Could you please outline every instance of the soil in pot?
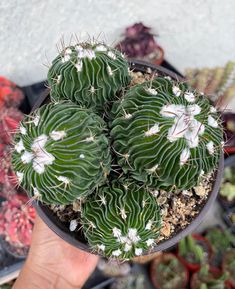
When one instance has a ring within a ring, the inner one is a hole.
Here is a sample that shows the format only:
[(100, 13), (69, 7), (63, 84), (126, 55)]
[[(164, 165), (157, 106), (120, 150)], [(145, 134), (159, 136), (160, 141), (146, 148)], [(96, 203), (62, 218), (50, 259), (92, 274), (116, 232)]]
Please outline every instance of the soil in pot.
[(214, 289), (212, 288), (221, 289), (230, 289), (230, 285), (226, 282), (227, 276), (221, 272), (218, 268), (210, 267), (210, 269), (208, 265), (204, 265), (201, 269), (201, 270), (193, 274), (191, 278), (190, 284), (190, 288), (193, 289)]
[(150, 275), (152, 282), (154, 285), (156, 289), (181, 289), (186, 288), (188, 280), (188, 270), (183, 264), (175, 255), (168, 253), (163, 253), (153, 260), (151, 264), (150, 271)]
[(203, 263), (209, 262), (212, 256), (212, 249), (210, 244), (208, 240), (202, 236), (194, 234), (195, 235), (190, 235), (180, 241), (178, 245), (177, 254), (180, 259), (191, 272), (193, 272), (198, 271)]
[(223, 259), (222, 267), (224, 272), (228, 274), (228, 280), (232, 287), (235, 288), (235, 249), (230, 249), (224, 254)]

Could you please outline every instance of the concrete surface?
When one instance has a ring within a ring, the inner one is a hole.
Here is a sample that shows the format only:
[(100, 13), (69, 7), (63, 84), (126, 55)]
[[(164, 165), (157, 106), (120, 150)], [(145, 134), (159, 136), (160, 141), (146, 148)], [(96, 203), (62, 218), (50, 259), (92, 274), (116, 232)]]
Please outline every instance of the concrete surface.
[(197, 67), (223, 65), (230, 59), (235, 59), (235, 19), (234, 15), (235, 7), (235, 0), (229, 0), (150, 0), (146, 1), (140, 0), (98, 0), (66, 0), (0, 0), (0, 75), (4, 75), (15, 81), (20, 85), (27, 85), (45, 78), (47, 70), (42, 64), (47, 62), (45, 54), (51, 62), (56, 53), (55, 45), (63, 34), (67, 43), (71, 34), (75, 33), (82, 38), (86, 38), (88, 34), (96, 37), (101, 33), (100, 39), (106, 39), (110, 43), (119, 40), (120, 35), (126, 26), (138, 21), (142, 21), (146, 24), (153, 27), (155, 32), (159, 34), (158, 40), (166, 52), (166, 58), (173, 64), (182, 71), (187, 67)]

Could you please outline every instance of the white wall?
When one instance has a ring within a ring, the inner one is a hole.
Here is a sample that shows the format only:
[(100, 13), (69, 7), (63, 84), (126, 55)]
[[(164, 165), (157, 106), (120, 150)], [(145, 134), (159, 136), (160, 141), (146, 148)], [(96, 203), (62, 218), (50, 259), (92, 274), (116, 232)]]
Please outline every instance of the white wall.
[(4, 75), (22, 85), (26, 85), (46, 78), (47, 69), (41, 64), (46, 62), (46, 54), (51, 61), (56, 52), (55, 45), (63, 34), (66, 40), (73, 33), (86, 38), (86, 33), (96, 36), (102, 31), (109, 43), (119, 40), (120, 34), (126, 26), (138, 21), (142, 21), (148, 25), (154, 27), (154, 31), (160, 35), (158, 40), (166, 52), (166, 58), (182, 71), (187, 67), (224, 65), (229, 59), (235, 59), (235, 0), (102, 0), (0, 0), (0, 75)]

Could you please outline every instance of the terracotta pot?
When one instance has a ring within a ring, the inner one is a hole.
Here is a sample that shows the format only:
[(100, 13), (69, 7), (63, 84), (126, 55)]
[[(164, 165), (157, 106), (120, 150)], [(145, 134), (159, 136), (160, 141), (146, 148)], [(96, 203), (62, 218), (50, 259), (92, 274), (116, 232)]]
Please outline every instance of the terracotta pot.
[[(224, 159), (222, 154), (220, 160), (217, 170), (215, 174), (215, 179), (212, 188), (212, 190), (206, 202), (199, 213), (188, 226), (183, 229), (167, 240), (163, 240), (153, 248), (152, 253), (159, 251), (163, 251), (171, 247), (176, 244), (179, 240), (183, 238), (189, 234), (196, 229), (196, 228), (203, 220), (210, 207), (211, 207), (217, 196), (223, 174), (223, 167)], [(67, 242), (74, 246), (78, 248), (86, 251), (92, 253), (92, 251), (81, 233), (80, 229), (78, 234), (78, 232), (71, 232), (68, 227), (57, 218), (47, 205), (43, 204), (38, 201), (34, 201), (34, 205), (39, 215), (50, 228), (59, 236)], [(130, 69), (138, 72), (148, 73), (150, 68), (153, 72), (157, 72), (159, 76), (169, 76), (173, 79), (182, 81), (184, 79), (175, 73), (165, 68), (155, 65), (151, 64), (141, 61), (134, 60), (130, 60), (129, 65)], [(41, 96), (36, 103), (32, 110), (34, 110), (39, 107), (46, 103), (50, 103), (49, 89), (47, 89)], [(146, 255), (150, 252), (144, 252), (144, 255)]]
[(182, 266), (183, 269), (185, 274), (185, 278), (182, 281), (181, 287), (173, 288), (170, 289), (182, 289), (187, 288), (187, 286), (189, 279), (189, 273), (187, 269), (181, 261), (176, 255), (169, 253), (163, 253), (153, 260), (150, 267), (150, 277), (153, 284), (156, 289), (164, 289), (164, 288), (163, 286), (162, 288), (157, 279), (159, 279), (156, 277), (162, 278), (162, 276), (156, 276), (156, 268), (164, 259), (167, 260), (174, 258), (178, 258), (177, 259)]
[[(197, 263), (191, 263), (186, 259), (182, 256), (179, 255), (179, 250), (177, 246), (177, 255), (178, 257), (181, 261), (188, 269), (191, 272), (196, 272), (200, 270), (201, 266), (201, 264)], [(207, 251), (208, 255), (208, 263), (211, 260), (213, 252), (212, 248), (209, 241), (204, 237), (200, 235), (194, 234), (192, 236), (193, 238), (201, 243), (204, 243), (208, 249)]]
[(157, 256), (163, 254), (160, 252), (155, 252), (155, 253), (147, 255), (136, 257), (132, 259), (132, 262), (140, 264), (144, 264), (148, 263), (157, 257)]

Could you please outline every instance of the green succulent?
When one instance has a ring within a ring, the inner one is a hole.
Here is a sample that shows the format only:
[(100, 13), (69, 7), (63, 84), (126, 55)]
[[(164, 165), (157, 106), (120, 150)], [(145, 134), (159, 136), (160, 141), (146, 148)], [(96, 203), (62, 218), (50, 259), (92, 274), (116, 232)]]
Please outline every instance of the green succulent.
[(183, 257), (188, 261), (191, 263), (201, 264), (205, 261), (206, 257), (205, 251), (204, 250), (202, 246), (198, 244), (196, 240), (190, 235), (189, 235), (181, 240), (180, 239), (179, 246), (179, 255)]
[(216, 110), (205, 97), (195, 91), (193, 91), (184, 83), (179, 83), (166, 78), (158, 77), (156, 79), (131, 87), (121, 100), (114, 103), (112, 110), (112, 118), (113, 116), (111, 135), (113, 139), (113, 148), (118, 158), (119, 165), (123, 168), (124, 172), (129, 172), (133, 178), (137, 180), (161, 189), (170, 190), (174, 188), (181, 189), (189, 189), (198, 184), (201, 175), (207, 174), (217, 167), (221, 153), (223, 136), (220, 118)]
[(159, 286), (159, 288), (169, 289), (176, 288), (184, 288), (183, 284), (186, 284), (185, 280), (187, 280), (187, 271), (183, 264), (173, 255), (163, 253), (159, 262), (160, 263), (157, 262), (153, 272), (153, 276), (152, 276), (156, 282)]
[(221, 186), (220, 193), (220, 195), (227, 199), (228, 201), (232, 201), (235, 200), (235, 181), (234, 172), (234, 168), (230, 167), (226, 167), (224, 171), (224, 180)]
[(87, 196), (99, 185), (104, 183), (110, 170), (111, 157), (110, 156), (108, 140), (105, 134), (106, 126), (104, 121), (90, 110), (81, 108), (71, 103), (51, 103), (41, 107), (25, 118), (20, 124), (20, 128), (14, 139), (15, 145), (12, 160), (13, 167), (20, 184), (31, 196), (39, 199), (45, 203), (60, 204), (67, 204), (71, 203), (77, 199)]
[(155, 199), (143, 186), (139, 186), (129, 180), (118, 179), (111, 182), (112, 183), (101, 188), (95, 193), (88, 197), (84, 203), (82, 209), (82, 221), (84, 233), (90, 246), (95, 252), (99, 252), (106, 257), (122, 259), (129, 259), (136, 256), (142, 255), (146, 250), (150, 250), (155, 243), (158, 236), (161, 225), (160, 211)]
[(227, 278), (228, 277), (227, 274), (221, 274), (218, 276), (217, 277), (218, 274), (213, 274), (209, 271), (209, 267), (207, 264), (202, 266), (199, 272), (195, 273), (196, 275), (195, 281), (193, 284), (193, 288), (198, 289), (224, 289), (226, 288), (225, 281)]
[(75, 103), (83, 106), (87, 108), (92, 108), (100, 113), (104, 113), (104, 107), (108, 104), (106, 103), (115, 99), (117, 93), (127, 86), (130, 82), (130, 78), (128, 68), (128, 64), (126, 60), (120, 52), (102, 43), (95, 43), (95, 44), (84, 42), (65, 48), (53, 61), (48, 73), (48, 81), (51, 88), (51, 98), (56, 101), (63, 99), (69, 99)]

